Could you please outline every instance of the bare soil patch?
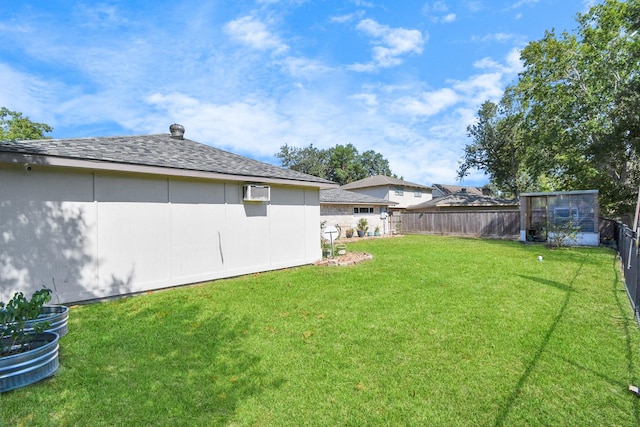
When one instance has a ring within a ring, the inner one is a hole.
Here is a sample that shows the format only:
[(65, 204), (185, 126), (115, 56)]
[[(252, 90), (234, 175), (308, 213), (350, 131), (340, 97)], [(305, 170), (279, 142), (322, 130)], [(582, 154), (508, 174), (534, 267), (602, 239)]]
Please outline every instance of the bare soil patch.
[(348, 252), (343, 255), (337, 255), (332, 258), (325, 258), (315, 264), (318, 265), (324, 265), (333, 266), (337, 265), (341, 266), (354, 265), (359, 263), (365, 261), (373, 259), (373, 256), (370, 254), (362, 252)]

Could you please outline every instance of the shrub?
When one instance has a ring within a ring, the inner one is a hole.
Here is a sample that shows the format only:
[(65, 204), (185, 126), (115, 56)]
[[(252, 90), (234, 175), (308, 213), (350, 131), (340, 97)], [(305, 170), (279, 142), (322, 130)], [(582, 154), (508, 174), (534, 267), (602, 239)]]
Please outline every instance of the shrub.
[(26, 323), (37, 318), (43, 305), (50, 301), (51, 297), (51, 290), (44, 288), (33, 294), (30, 300), (25, 297), (22, 292), (17, 292), (8, 303), (0, 302), (0, 356), (5, 356), (26, 351), (30, 349), (31, 335), (34, 333), (39, 333), (45, 330), (49, 325), (49, 321), (36, 322), (33, 326), (33, 332), (25, 330)]

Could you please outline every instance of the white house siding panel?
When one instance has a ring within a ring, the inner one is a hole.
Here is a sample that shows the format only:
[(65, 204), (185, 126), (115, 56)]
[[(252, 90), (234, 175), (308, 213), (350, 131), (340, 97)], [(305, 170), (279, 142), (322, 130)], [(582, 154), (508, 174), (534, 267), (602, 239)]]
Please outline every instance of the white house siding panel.
[(171, 180), (169, 184), (169, 198), (171, 205), (170, 247), (171, 265), (171, 278), (177, 282), (206, 280), (213, 273), (224, 269), (223, 258), (221, 252), (221, 242), (224, 225), (225, 207), (225, 183), (215, 183), (204, 181), (179, 181)]
[(170, 284), (170, 206), (168, 202), (168, 181), (164, 179), (143, 179), (135, 177), (104, 176), (97, 175), (95, 184), (98, 207), (98, 258), (99, 289), (109, 295), (132, 292), (138, 292)]
[(104, 297), (310, 263), (320, 258), (319, 231), (319, 191), (313, 188), (272, 186), (272, 202), (248, 203), (241, 201), (242, 183), (124, 175), (104, 173), (78, 172), (37, 165), (28, 173), (22, 166), (1, 166), (0, 171), (0, 297), (4, 302), (17, 290), (29, 295), (44, 285), (53, 289), (55, 304)]
[(38, 289), (47, 287), (58, 291), (52, 302), (57, 303), (66, 300), (71, 300), (88, 288), (95, 290), (97, 277), (96, 248), (96, 207), (93, 201), (93, 175), (89, 173), (61, 173), (32, 164), (31, 171), (26, 171), (21, 165), (17, 167), (0, 166), (0, 300), (6, 301), (18, 290), (29, 296)]
[(226, 224), (222, 237), (222, 248), (226, 269), (237, 274), (243, 274), (268, 269), (270, 259), (269, 248), (269, 215), (270, 205), (265, 202), (242, 202), (242, 186), (238, 185), (227, 185)]
[[(305, 238), (305, 227), (307, 219), (305, 209), (305, 192), (298, 189), (281, 187), (272, 190), (271, 209), (271, 219), (269, 232), (271, 236), (269, 252), (273, 266), (285, 266), (289, 261), (304, 263), (308, 260), (306, 243), (309, 238)], [(319, 237), (319, 221), (317, 228)]]
[(304, 238), (305, 242), (305, 263), (311, 263), (321, 258), (322, 252), (320, 242), (319, 226), (321, 220), (320, 216), (319, 191), (309, 189), (305, 189), (305, 206), (304, 210), (305, 220)]

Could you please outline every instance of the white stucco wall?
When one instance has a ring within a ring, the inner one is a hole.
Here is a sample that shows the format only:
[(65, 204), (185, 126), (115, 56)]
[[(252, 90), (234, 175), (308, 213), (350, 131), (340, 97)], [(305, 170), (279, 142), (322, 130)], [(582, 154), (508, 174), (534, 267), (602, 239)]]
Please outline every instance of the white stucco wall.
[(393, 206), (394, 209), (404, 208), (426, 202), (432, 199), (432, 193), (425, 190), (424, 189), (419, 197), (415, 196), (416, 188), (410, 188), (404, 187), (402, 195), (395, 195), (395, 188), (390, 188), (388, 200), (399, 203)]
[(420, 197), (415, 196), (416, 188), (403, 187), (403, 195), (395, 195), (395, 187), (382, 186), (378, 187), (361, 188), (349, 190), (355, 192), (398, 203), (395, 205), (391, 206), (391, 209), (403, 209), (409, 206), (415, 205), (426, 202), (432, 199), (432, 193), (427, 190), (423, 190)]
[(356, 205), (335, 205), (323, 204), (321, 207), (321, 220), (327, 226), (332, 226), (339, 225), (342, 229), (342, 237), (344, 238), (347, 227), (355, 230), (360, 219), (365, 218), (368, 223), (369, 231), (373, 232), (378, 225), (381, 234), (386, 234), (390, 233), (388, 219), (381, 219), (381, 206), (374, 206), (374, 213), (364, 214), (354, 214), (353, 209)]
[(53, 303), (62, 303), (110, 296), (312, 263), (321, 257), (319, 238), (319, 189), (271, 185), (271, 202), (265, 203), (244, 203), (241, 199), (242, 183), (86, 172), (74, 172), (35, 165), (29, 173), (21, 167), (3, 166), (0, 170), (0, 299), (6, 301), (18, 289), (28, 296), (43, 285), (54, 290)]

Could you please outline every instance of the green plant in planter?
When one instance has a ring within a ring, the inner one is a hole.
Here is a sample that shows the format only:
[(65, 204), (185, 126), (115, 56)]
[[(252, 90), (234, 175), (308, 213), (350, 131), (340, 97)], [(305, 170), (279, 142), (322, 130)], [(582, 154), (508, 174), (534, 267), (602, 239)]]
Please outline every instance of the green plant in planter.
[(349, 238), (353, 237), (354, 233), (354, 229), (352, 228), (348, 228), (345, 232), (347, 238)]
[(380, 227), (378, 226), (376, 226), (374, 230), (374, 235), (376, 236), (380, 236)]
[(364, 218), (360, 218), (360, 219), (357, 224), (358, 236), (361, 237), (367, 232), (368, 228), (368, 221)]
[(322, 238), (321, 239), (322, 256), (326, 258), (330, 257), (332, 254), (330, 241), (328, 239)]
[(27, 330), (26, 326), (28, 321), (32, 321), (38, 317), (43, 306), (45, 304), (51, 300), (51, 290), (44, 288), (32, 294), (31, 299), (27, 299), (22, 292), (17, 292), (8, 303), (0, 302), (0, 356), (7, 356), (24, 352), (31, 349), (31, 337), (35, 334), (40, 333), (49, 327), (49, 322), (45, 320), (41, 322), (31, 322), (31, 327)]

